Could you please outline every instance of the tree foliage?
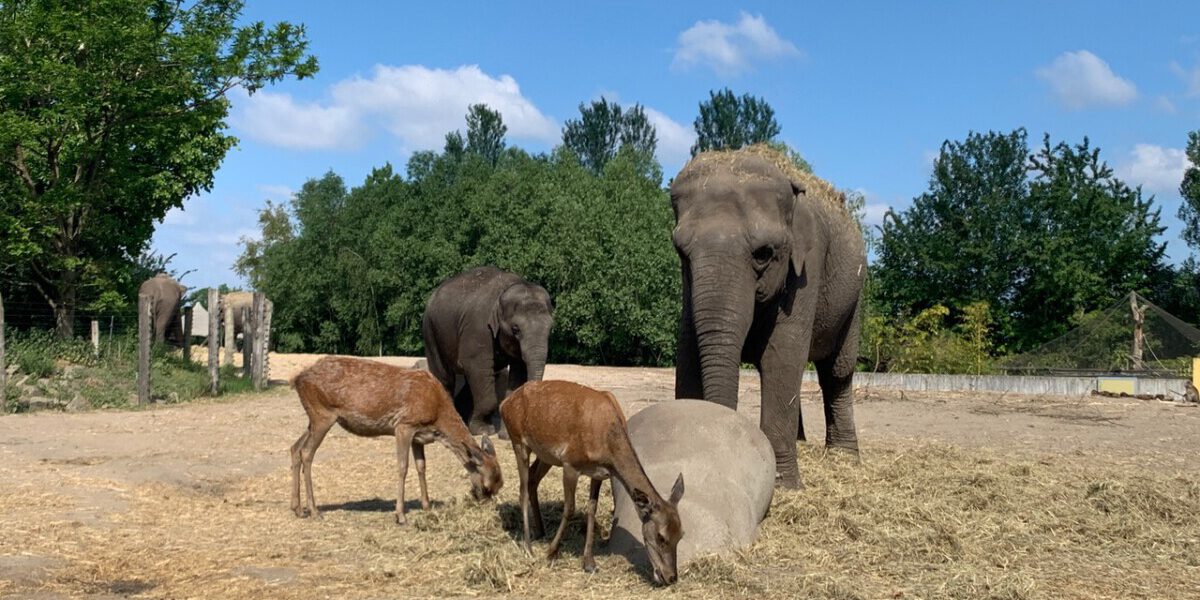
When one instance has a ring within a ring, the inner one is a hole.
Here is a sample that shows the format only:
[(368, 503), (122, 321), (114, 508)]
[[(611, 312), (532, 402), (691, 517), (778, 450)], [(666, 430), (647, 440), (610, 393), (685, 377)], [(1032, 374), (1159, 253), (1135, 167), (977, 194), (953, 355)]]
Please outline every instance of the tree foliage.
[(1009, 133), (970, 134), (964, 142), (945, 142), (936, 160), (928, 191), (915, 199), (911, 208), (885, 217), (876, 270), (880, 298), (892, 315), (917, 312), (941, 303), (957, 310), (976, 301), (987, 301), (998, 323), (991, 340), (1000, 349), (1023, 350), (1065, 332), (1082, 313), (1104, 305), (1124, 292), (1150, 288), (1161, 271), (1164, 245), (1154, 239), (1163, 231), (1153, 201), (1116, 178), (1086, 138), (1078, 145), (1052, 144), (1047, 136), (1038, 150), (1030, 153), (1023, 128)]
[(19, 0), (0, 4), (0, 214), (0, 261), (8, 278), (31, 281), (55, 311), (59, 335), (70, 336), (80, 292), (97, 296), (111, 273), (118, 272), (143, 251), (156, 222), (190, 195), (210, 188), (214, 172), (236, 140), (227, 133), (224, 121), (230, 107), (225, 94), (238, 87), (252, 92), (290, 75), (304, 78), (316, 72), (316, 59), (306, 55), (305, 29), (285, 22), (269, 27), (260, 21), (237, 27), (243, 3), (235, 0), (82, 0), (78, 2)]
[(658, 186), (662, 175), (652, 157), (628, 148), (621, 149), (600, 175), (590, 172), (565, 148), (548, 155), (531, 155), (519, 149), (506, 149), (494, 164), (478, 154), (453, 155), (451, 143), (443, 153), (421, 152), (413, 155), (403, 177), (387, 165), (375, 170), (357, 187), (350, 188), (333, 172), (305, 184), (285, 212), (270, 204), (262, 213), (262, 242), (246, 241), (239, 269), (275, 302), (274, 322), (282, 349), (298, 351), (420, 354), (423, 350), (420, 325), (427, 298), (438, 282), (467, 268), (487, 263), (511, 270), (545, 286), (556, 302), (556, 322), (551, 343), (551, 360), (611, 364), (668, 364), (673, 355), (680, 298), (677, 257), (668, 236), (674, 221), (666, 193)]
[(699, 115), (694, 122), (697, 139), (691, 150), (692, 155), (708, 150), (735, 150), (743, 146), (774, 141), (781, 131), (771, 107), (764, 99), (747, 94), (738, 97), (726, 87), (718, 92), (710, 91), (710, 99), (699, 104)]
[[(485, 161), (494, 166), (498, 161), (506, 145), (505, 138), (508, 126), (504, 125), (500, 112), (491, 109), (484, 104), (476, 104), (470, 106), (466, 117), (467, 131), (465, 151), (482, 157)], [(447, 140), (447, 146), (456, 146), (460, 140), (453, 140), (448, 135)]]
[(1183, 200), (1177, 215), (1184, 224), (1183, 239), (1194, 251), (1200, 251), (1200, 130), (1189, 132), (1186, 153), (1189, 163), (1179, 189), (1180, 194)]
[(595, 174), (600, 174), (607, 163), (615, 157), (620, 149), (626, 147), (652, 157), (657, 147), (657, 135), (654, 127), (649, 121), (642, 106), (638, 105), (623, 110), (618, 103), (609, 101), (603, 97), (589, 105), (579, 104), (580, 118), (567, 121), (563, 129), (562, 138), (563, 145), (575, 153), (583, 165)]

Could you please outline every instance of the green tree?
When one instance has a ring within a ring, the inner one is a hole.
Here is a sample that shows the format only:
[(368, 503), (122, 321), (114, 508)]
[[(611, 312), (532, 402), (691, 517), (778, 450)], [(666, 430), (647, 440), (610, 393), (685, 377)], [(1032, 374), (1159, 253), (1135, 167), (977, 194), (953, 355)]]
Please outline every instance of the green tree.
[(643, 108), (639, 104), (623, 111), (618, 103), (602, 98), (587, 105), (579, 104), (580, 118), (566, 121), (562, 135), (563, 145), (574, 152), (584, 166), (596, 174), (601, 173), (607, 163), (613, 159), (620, 148), (627, 147), (652, 156), (656, 148), (657, 140), (655, 129), (646, 116)]
[[(499, 112), (491, 109), (484, 104), (470, 105), (466, 119), (467, 123), (466, 152), (480, 156), (490, 165), (496, 165), (506, 145), (505, 140), (507, 129)], [(452, 143), (448, 136), (447, 145)]]
[(53, 310), (59, 336), (71, 336), (81, 289), (138, 255), (152, 235), (154, 223), (189, 196), (211, 188), (213, 173), (236, 140), (227, 133), (228, 93), (238, 87), (251, 93), (286, 76), (308, 77), (317, 71), (316, 59), (307, 55), (304, 28), (284, 22), (269, 27), (260, 21), (237, 26), (243, 3), (235, 0), (83, 0), (76, 2), (17, 0), (0, 4), (0, 177), (1, 219), (0, 259), (14, 276), (31, 280)]
[(1186, 153), (1189, 163), (1179, 189), (1180, 194), (1184, 200), (1179, 209), (1178, 214), (1179, 219), (1184, 223), (1183, 240), (1195, 251), (1200, 251), (1200, 130), (1189, 132)]
[(710, 92), (710, 98), (699, 105), (699, 115), (693, 123), (698, 138), (691, 150), (692, 155), (708, 150), (735, 150), (747, 145), (771, 142), (779, 135), (780, 129), (770, 105), (763, 99), (747, 94), (737, 97), (730, 89), (726, 88), (718, 92)]
[(1024, 129), (1006, 133), (970, 134), (964, 142), (945, 142), (935, 163), (928, 191), (915, 199), (911, 208), (885, 216), (875, 272), (880, 298), (892, 316), (915, 312), (941, 304), (958, 311), (976, 301), (987, 301), (996, 323), (991, 343), (1009, 351), (1026, 349), (1066, 331), (1080, 314), (1107, 304), (1125, 291), (1151, 288), (1162, 269), (1163, 246), (1154, 239), (1162, 230), (1153, 201), (1117, 179), (1088, 140), (1076, 145), (1052, 144), (1047, 136), (1036, 153), (1029, 152)]

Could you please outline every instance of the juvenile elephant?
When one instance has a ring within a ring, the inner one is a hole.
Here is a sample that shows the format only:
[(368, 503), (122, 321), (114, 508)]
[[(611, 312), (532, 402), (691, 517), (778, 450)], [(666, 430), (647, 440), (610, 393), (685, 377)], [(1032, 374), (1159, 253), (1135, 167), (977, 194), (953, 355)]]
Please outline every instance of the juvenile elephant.
[(188, 288), (180, 284), (166, 273), (159, 273), (153, 277), (143, 282), (139, 288), (139, 295), (150, 296), (154, 312), (154, 320), (152, 324), (155, 343), (162, 343), (167, 340), (168, 332), (173, 343), (182, 344), (184, 335), (180, 310), (180, 303)]
[(775, 456), (777, 484), (787, 487), (799, 487), (795, 441), (805, 439), (799, 397), (802, 375), (810, 359), (815, 363), (824, 402), (827, 446), (858, 452), (853, 412), (852, 385), (859, 335), (859, 297), (865, 275), (865, 254), (860, 232), (845, 208), (843, 196), (822, 180), (797, 170), (786, 158), (767, 148), (756, 146), (736, 151), (702, 153), (689, 162), (671, 184), (671, 196), (677, 224), (672, 235), (682, 263), (683, 306), (678, 337), (675, 397), (702, 398), (736, 409), (738, 398), (739, 362), (754, 363), (761, 376), (762, 402), (760, 426), (770, 441)]
[(455, 376), (462, 375), (467, 382), (455, 399), (455, 404), (473, 434), (494, 433), (499, 424), (498, 406), (501, 399), (527, 381), (542, 380), (548, 349), (548, 340), (553, 321), (553, 303), (545, 289), (514, 274), (489, 266), (472, 269), (445, 280), (433, 292), (427, 304), (423, 320), (423, 334), (428, 368), (451, 394), (455, 394)]

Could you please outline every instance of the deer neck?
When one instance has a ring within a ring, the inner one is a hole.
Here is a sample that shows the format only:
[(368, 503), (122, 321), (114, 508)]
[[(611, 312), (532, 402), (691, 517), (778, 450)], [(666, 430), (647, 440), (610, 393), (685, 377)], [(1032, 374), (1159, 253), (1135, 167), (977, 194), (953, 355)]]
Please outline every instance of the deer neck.
[(453, 453), (463, 466), (468, 466), (471, 460), (470, 449), (476, 445), (474, 439), (467, 428), (458, 415), (454, 414), (451, 418), (441, 418), (438, 429), (442, 434), (438, 440)]
[(666, 500), (661, 497), (646, 474), (636, 455), (626, 432), (620, 430), (617, 443), (613, 445), (615, 450), (612, 456), (612, 468), (613, 474), (631, 496), (633, 491), (638, 491), (646, 495), (651, 501), (652, 512), (665, 504)]

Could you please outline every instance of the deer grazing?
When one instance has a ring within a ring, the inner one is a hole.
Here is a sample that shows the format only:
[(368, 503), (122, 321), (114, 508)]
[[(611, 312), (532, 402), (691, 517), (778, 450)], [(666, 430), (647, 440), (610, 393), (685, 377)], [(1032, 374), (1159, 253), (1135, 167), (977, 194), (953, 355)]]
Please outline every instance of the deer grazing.
[[(429, 503), (426, 480), (424, 446), (437, 440), (447, 446), (467, 469), (472, 487), (472, 496), (477, 500), (491, 498), (502, 486), (502, 476), (491, 441), (485, 435), (481, 446), (475, 443), (443, 386), (427, 371), (400, 368), (374, 361), (341, 357), (325, 357), (295, 376), (292, 383), (309, 418), (308, 428), (291, 448), (292, 484), (292, 509), (298, 517), (320, 517), (313, 495), (311, 468), (314, 454), (333, 425), (337, 423), (352, 434), (369, 437), (392, 435), (396, 437), (399, 477), (395, 516), (397, 524), (405, 524), (405, 486), (410, 448), (416, 464), (420, 486), (422, 508), (428, 511)], [(308, 506), (301, 508), (299, 476), (303, 469)]]
[[(682, 474), (676, 479), (669, 500), (660, 496), (646, 474), (630, 442), (623, 413), (613, 394), (565, 381), (527, 382), (501, 404), (501, 415), (514, 449), (520, 482), (520, 499), (525, 550), (531, 552), (530, 520), (531, 512), (536, 537), (541, 537), (544, 532), (537, 492), (539, 483), (553, 465), (563, 467), (564, 503), (562, 520), (546, 557), (552, 561), (556, 558), (567, 523), (574, 510), (576, 486), (580, 474), (591, 478), (587, 514), (586, 534), (582, 564), (584, 571), (593, 572), (596, 568), (593, 551), (596, 506), (603, 480), (614, 476), (628, 491), (635, 504), (642, 523), (643, 538), (657, 584), (671, 584), (677, 579), (676, 548), (683, 534), (677, 505), (685, 489)], [(528, 464), (531, 452), (536, 457), (532, 467)]]

